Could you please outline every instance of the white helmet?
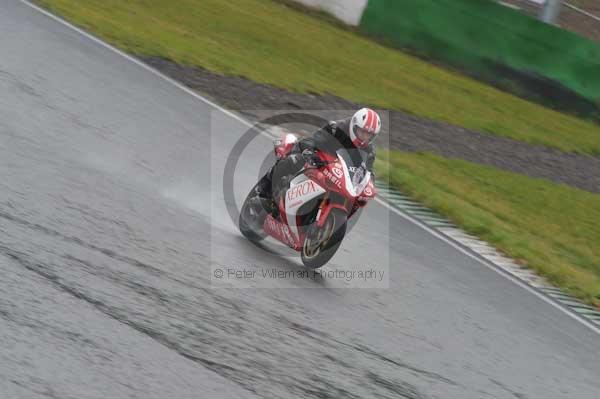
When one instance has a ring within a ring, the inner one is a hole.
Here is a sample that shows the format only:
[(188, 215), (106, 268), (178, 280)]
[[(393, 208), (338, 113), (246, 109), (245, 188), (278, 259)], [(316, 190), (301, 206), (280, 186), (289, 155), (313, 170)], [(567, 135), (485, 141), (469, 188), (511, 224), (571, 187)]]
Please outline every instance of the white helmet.
[(360, 148), (366, 148), (377, 136), (381, 129), (381, 120), (378, 114), (374, 111), (368, 108), (362, 108), (355, 113), (352, 118), (350, 123), (349, 132), (350, 137), (355, 147)]

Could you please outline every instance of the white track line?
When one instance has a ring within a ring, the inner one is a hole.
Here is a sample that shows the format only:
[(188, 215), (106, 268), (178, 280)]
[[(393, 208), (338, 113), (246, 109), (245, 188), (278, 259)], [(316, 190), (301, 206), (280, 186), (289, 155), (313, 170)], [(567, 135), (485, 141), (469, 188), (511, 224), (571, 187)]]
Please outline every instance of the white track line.
[[(548, 296), (521, 280), (503, 271), (501, 267), (496, 265), (491, 262), (487, 262), (475, 255), (458, 244), (437, 231), (429, 227), (419, 220), (399, 210), (380, 198), (374, 198), (377, 202), (391, 211), (424, 230), (456, 249), (467, 256), (475, 260), (521, 287), (567, 315), (581, 323), (596, 333), (600, 335), (600, 328), (555, 301)], [(218, 105), (150, 66), (83, 30), (55, 15), (26, 0), (18, 0), (21, 2), (63, 25), (64, 25), (86, 37), (96, 43), (116, 53), (146, 70), (167, 81), (190, 95), (245, 125), (252, 128), (252, 124), (234, 113)], [(271, 135), (265, 132), (265, 136), (272, 137)]]

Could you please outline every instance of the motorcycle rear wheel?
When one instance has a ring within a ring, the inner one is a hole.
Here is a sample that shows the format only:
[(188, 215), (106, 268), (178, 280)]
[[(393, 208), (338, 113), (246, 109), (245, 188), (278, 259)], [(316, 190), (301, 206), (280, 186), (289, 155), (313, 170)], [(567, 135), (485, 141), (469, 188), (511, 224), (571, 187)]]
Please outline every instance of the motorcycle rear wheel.
[(256, 242), (262, 241), (266, 236), (263, 230), (263, 224), (268, 212), (263, 207), (262, 201), (256, 194), (256, 186), (251, 189), (240, 211), (238, 226), (242, 235), (251, 241)]

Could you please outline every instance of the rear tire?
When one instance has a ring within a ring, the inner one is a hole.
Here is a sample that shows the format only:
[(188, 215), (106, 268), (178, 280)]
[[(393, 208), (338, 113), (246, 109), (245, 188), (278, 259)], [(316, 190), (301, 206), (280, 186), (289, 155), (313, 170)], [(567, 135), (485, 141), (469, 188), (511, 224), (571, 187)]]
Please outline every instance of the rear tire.
[(328, 262), (333, 256), (341, 244), (346, 232), (347, 217), (346, 213), (339, 209), (333, 209), (321, 229), (315, 224), (309, 228), (301, 252), (301, 258), (304, 265), (309, 268), (314, 269), (320, 268)]
[(266, 236), (263, 230), (263, 224), (268, 212), (263, 208), (262, 200), (256, 195), (256, 186), (251, 189), (241, 209), (238, 222), (239, 229), (243, 236), (254, 242), (261, 242)]

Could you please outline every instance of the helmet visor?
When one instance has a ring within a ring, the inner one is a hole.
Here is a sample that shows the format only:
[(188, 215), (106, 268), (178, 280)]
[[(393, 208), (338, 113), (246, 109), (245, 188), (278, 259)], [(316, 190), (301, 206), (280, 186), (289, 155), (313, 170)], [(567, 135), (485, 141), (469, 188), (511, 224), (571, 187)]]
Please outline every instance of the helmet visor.
[(358, 127), (360, 126), (355, 126), (354, 131), (357, 138), (362, 142), (366, 144), (370, 143), (374, 138), (375, 137), (375, 133), (364, 128)]

